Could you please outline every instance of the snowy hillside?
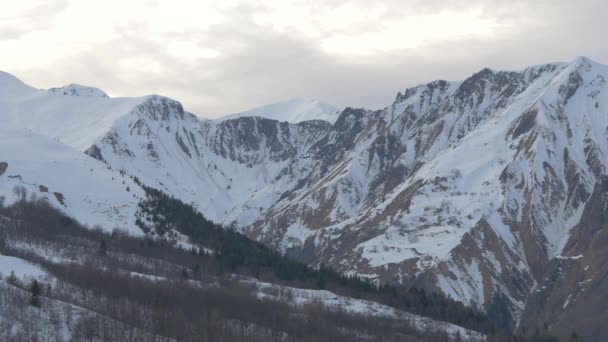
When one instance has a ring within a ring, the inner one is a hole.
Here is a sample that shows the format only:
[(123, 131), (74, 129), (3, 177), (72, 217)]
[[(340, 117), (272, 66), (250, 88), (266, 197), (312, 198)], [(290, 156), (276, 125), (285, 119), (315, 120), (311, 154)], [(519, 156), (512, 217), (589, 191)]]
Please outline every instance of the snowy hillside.
[(13, 203), (25, 195), (21, 192), (15, 193), (14, 188), (24, 188), (28, 200), (34, 196), (38, 199), (44, 199), (67, 214), (92, 227), (97, 225), (108, 230), (119, 228), (126, 230), (133, 234), (142, 235), (141, 230), (135, 226), (135, 214), (139, 200), (144, 194), (143, 190), (128, 177), (110, 169), (104, 164), (76, 150), (48, 138), (31, 133), (0, 129), (0, 194), (4, 199), (4, 205)]
[(48, 274), (42, 269), (36, 265), (16, 257), (8, 256), (0, 254), (0, 278), (8, 277), (12, 274), (18, 279), (25, 282), (32, 279), (48, 279)]
[(339, 109), (323, 101), (306, 99), (292, 99), (285, 101), (259, 107), (246, 111), (226, 116), (217, 120), (226, 120), (244, 117), (250, 117), (257, 116), (269, 119), (294, 123), (311, 120), (322, 120), (334, 123), (337, 119), (340, 113)]
[(106, 133), (117, 119), (128, 113), (136, 106), (146, 101), (146, 97), (138, 98), (113, 98), (78, 96), (66, 96), (59, 93), (43, 90), (38, 90), (26, 85), (12, 75), (0, 71), (0, 111), (4, 128), (32, 132), (59, 140), (69, 146), (82, 151), (90, 147), (95, 141)]

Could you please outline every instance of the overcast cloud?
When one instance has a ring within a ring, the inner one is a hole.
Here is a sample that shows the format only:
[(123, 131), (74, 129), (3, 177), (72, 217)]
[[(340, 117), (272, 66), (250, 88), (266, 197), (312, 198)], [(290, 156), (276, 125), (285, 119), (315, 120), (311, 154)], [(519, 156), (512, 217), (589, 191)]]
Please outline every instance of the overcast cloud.
[(495, 69), (520, 69), (529, 65), (555, 61), (569, 61), (582, 54), (603, 63), (608, 63), (608, 47), (606, 43), (608, 2), (604, 0), (548, 0), (526, 1), (471, 0), (451, 1), (425, 0), (350, 1), (280, 0), (241, 1), (235, 0), (209, 1), (123, 0), (88, 1), (0, 0), (0, 69), (12, 73), (30, 85), (45, 88), (74, 82), (99, 87), (113, 96), (137, 96), (153, 93), (165, 95), (181, 101), (187, 109), (201, 116), (215, 117), (294, 97), (323, 99), (339, 107), (350, 106), (376, 109), (390, 104), (397, 92), (411, 86), (436, 79), (463, 79), (485, 66)]

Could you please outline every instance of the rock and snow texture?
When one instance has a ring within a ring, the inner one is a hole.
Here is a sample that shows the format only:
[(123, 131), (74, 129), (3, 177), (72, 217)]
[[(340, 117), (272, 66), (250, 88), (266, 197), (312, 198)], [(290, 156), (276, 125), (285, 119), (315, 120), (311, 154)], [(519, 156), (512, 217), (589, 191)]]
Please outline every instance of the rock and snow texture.
[(554, 258), (545, 268), (543, 276), (527, 300), (526, 307), (519, 326), (520, 331), (534, 331), (541, 326), (555, 336), (572, 336), (575, 332), (579, 339), (587, 341), (604, 341), (608, 335), (608, 327), (605, 323), (608, 319), (608, 311), (605, 304), (608, 300), (608, 265), (606, 261), (608, 257), (608, 177), (602, 176), (597, 182), (584, 209), (581, 220), (572, 232), (559, 257)]
[[(15, 131), (32, 132), (54, 139), (76, 150), (84, 152), (117, 170), (124, 170), (130, 175), (137, 175), (144, 183), (172, 194), (180, 194), (179, 198), (198, 207), (206, 216), (215, 221), (225, 221), (229, 217), (237, 217), (245, 225), (259, 216), (260, 207), (268, 207), (286, 191), (278, 185), (270, 191), (267, 187), (288, 164), (290, 160), (320, 138), (329, 128), (330, 124), (324, 121), (310, 121), (294, 124), (256, 117), (222, 121), (202, 120), (184, 110), (179, 102), (160, 96), (154, 95), (137, 98), (119, 98), (64, 96), (27, 86), (10, 74), (0, 73), (0, 111), (4, 126)], [(254, 192), (263, 203), (255, 203), (255, 207), (248, 205)], [(267, 191), (266, 195), (258, 191)]]
[(51, 92), (58, 93), (63, 95), (72, 96), (99, 97), (103, 98), (107, 98), (109, 97), (105, 92), (100, 89), (93, 87), (85, 86), (73, 83), (62, 87), (58, 87), (47, 89)]
[(486, 69), (461, 82), (438, 81), (410, 89), (399, 95), (393, 105), (380, 112), (346, 109), (327, 134), (293, 162), (284, 173), (295, 179), (290, 192), (262, 214), (255, 224), (245, 228), (249, 235), (309, 262), (324, 262), (340, 269), (388, 281), (412, 282), (440, 290), (450, 297), (485, 309), (504, 324), (518, 320), (525, 305), (526, 298), (541, 276), (544, 265), (560, 254), (573, 226), (580, 220), (582, 210), (597, 177), (605, 173), (607, 149), (606, 140), (608, 93), (606, 86), (608, 68), (584, 58), (569, 63), (534, 66), (520, 72), (498, 72)]
[(277, 180), (281, 171), (285, 169), (293, 158), (319, 138), (330, 127), (326, 121), (309, 121), (295, 125), (257, 117), (251, 117), (220, 122), (200, 120), (193, 115), (184, 111), (178, 102), (166, 98), (156, 97), (139, 105), (132, 113), (120, 120), (100, 139), (88, 149), (87, 153), (115, 168), (125, 170), (135, 175), (144, 183), (175, 195), (187, 203), (191, 203), (213, 221), (230, 223), (235, 221), (243, 225), (252, 223), (259, 215), (261, 210), (273, 204), (285, 191)]
[(276, 103), (260, 107), (246, 111), (226, 116), (219, 119), (220, 121), (244, 117), (260, 117), (284, 122), (297, 123), (312, 120), (322, 120), (334, 123), (337, 119), (340, 113), (339, 109), (323, 101), (307, 99), (291, 99), (286, 101)]
[(504, 324), (517, 323), (529, 294), (542, 279), (546, 266), (559, 256), (580, 219), (598, 178), (604, 175), (608, 162), (607, 132), (608, 122), (608, 68), (583, 57), (572, 62), (541, 65), (515, 72), (484, 69), (462, 82), (437, 81), (408, 89), (383, 111), (346, 108), (336, 119), (301, 121), (299, 116), (282, 116), (280, 121), (249, 115), (221, 120), (202, 120), (184, 110), (179, 102), (156, 95), (133, 99), (61, 96), (29, 87), (7, 74), (0, 74), (0, 111), (6, 126), (47, 136), (138, 178), (195, 206), (210, 219), (238, 227), (248, 235), (313, 265), (323, 262), (341, 270), (385, 281), (402, 282), (440, 291), (453, 298), (484, 309)]

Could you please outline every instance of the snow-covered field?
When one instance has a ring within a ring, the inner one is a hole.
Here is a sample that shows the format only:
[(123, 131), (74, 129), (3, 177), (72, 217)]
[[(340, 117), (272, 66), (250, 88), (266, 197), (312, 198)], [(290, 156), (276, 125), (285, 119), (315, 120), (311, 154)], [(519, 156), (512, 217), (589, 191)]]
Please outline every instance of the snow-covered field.
[(19, 279), (27, 282), (28, 280), (35, 279), (43, 278), (47, 277), (47, 272), (46, 272), (38, 266), (19, 258), (3, 255), (0, 254), (0, 279), (8, 278), (12, 273)]

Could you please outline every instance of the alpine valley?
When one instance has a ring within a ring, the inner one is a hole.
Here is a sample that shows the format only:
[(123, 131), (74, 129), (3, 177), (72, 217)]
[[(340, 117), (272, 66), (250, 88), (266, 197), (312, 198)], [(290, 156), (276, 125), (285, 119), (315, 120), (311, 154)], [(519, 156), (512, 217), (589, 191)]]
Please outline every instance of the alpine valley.
[[(97, 227), (108, 233), (118, 227), (134, 237), (170, 240), (185, 250), (197, 245), (192, 235), (172, 223), (160, 225), (142, 209), (155, 189), (178, 200), (226, 230), (235, 230), (294, 261), (383, 284), (432, 292), (485, 313), (499, 330), (520, 336), (552, 335), (559, 339), (582, 338), (586, 341), (600, 341), (608, 335), (608, 264), (608, 67), (581, 56), (570, 63), (551, 63), (514, 71), (481, 70), (463, 81), (436, 81), (400, 91), (392, 104), (379, 111), (351, 107), (341, 110), (319, 100), (295, 99), (216, 119), (205, 119), (185, 110), (178, 101), (157, 95), (134, 98), (112, 98), (99, 89), (75, 84), (47, 90), (34, 89), (7, 73), (0, 73), (0, 190), (6, 207), (21, 201), (24, 192), (43, 200), (89, 228)], [(438, 330), (466, 340), (484, 340), (486, 335), (428, 319)], [(359, 311), (369, 308), (357, 301)], [(323, 301), (327, 293), (316, 294)]]

